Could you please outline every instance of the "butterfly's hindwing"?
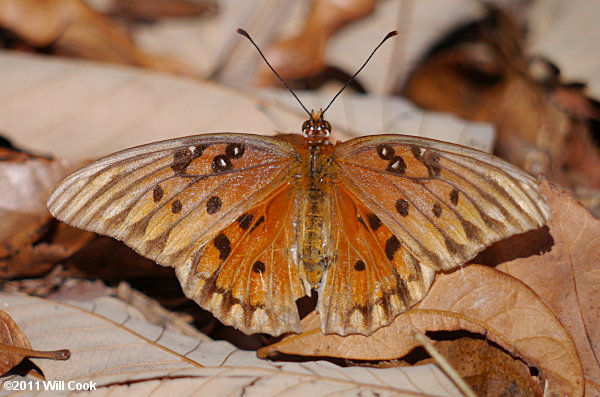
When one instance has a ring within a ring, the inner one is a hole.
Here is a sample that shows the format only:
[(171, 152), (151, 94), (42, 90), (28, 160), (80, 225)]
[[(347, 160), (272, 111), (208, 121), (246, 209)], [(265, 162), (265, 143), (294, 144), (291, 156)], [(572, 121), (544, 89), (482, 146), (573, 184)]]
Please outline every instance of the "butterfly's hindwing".
[(422, 299), (429, 289), (436, 272), (428, 267), (422, 266), (382, 221), (343, 186), (337, 185), (333, 192), (332, 216), (333, 228), (330, 246), (330, 263), (321, 282), (318, 307), (321, 318), (323, 332), (343, 335), (355, 333), (368, 335), (383, 326), (390, 324), (397, 315), (407, 310)]
[(300, 320), (294, 300), (306, 295), (302, 281), (305, 277), (291, 253), (296, 245), (296, 237), (292, 222), (295, 211), (295, 193), (289, 181), (258, 204), (248, 210), (204, 246), (197, 247), (196, 254), (191, 255), (185, 267), (179, 268), (177, 273), (186, 295), (211, 312), (225, 324), (232, 325), (247, 333), (265, 332), (276, 335), (286, 332), (300, 332)]

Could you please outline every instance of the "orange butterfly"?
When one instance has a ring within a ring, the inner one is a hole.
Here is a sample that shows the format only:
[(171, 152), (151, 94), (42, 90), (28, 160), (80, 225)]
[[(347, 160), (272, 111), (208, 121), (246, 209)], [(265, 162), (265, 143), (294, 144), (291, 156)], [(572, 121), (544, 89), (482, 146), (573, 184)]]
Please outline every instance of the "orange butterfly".
[(403, 135), (372, 135), (332, 145), (328, 139), (331, 129), (322, 112), (311, 112), (302, 129), (303, 135), (292, 134), (272, 137), (230, 133), (200, 135), (147, 144), (110, 155), (70, 175), (56, 187), (47, 204), (53, 215), (71, 225), (117, 238), (159, 264), (174, 267), (186, 295), (223, 322), (247, 333), (262, 332), (277, 335), (287, 332), (300, 332), (300, 320), (295, 301), (317, 289), (322, 332), (341, 334), (371, 334), (420, 301), (428, 291), (437, 270), (447, 270), (460, 266), (494, 241), (541, 226), (549, 215), (536, 179), (494, 156), (458, 145)]

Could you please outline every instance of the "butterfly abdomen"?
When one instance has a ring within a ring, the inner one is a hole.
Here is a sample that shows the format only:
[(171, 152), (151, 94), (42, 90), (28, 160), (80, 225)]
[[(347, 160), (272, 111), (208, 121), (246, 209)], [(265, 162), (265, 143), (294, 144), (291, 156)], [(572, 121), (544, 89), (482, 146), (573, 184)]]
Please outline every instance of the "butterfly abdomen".
[(303, 171), (305, 175), (305, 186), (301, 189), (302, 193), (299, 218), (301, 221), (299, 230), (300, 244), (300, 261), (306, 273), (307, 280), (312, 288), (318, 288), (324, 271), (327, 265), (326, 248), (328, 241), (329, 219), (327, 215), (330, 211), (330, 181), (327, 175), (327, 169), (329, 164), (326, 160), (331, 149), (329, 145), (319, 146), (312, 147), (307, 153), (308, 157), (304, 163)]

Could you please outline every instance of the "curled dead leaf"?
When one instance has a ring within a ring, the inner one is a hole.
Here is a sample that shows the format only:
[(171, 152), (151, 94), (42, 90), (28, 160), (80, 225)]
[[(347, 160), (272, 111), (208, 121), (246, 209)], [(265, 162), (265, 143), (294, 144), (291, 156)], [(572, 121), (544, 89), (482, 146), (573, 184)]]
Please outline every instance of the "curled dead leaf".
[(520, 281), (495, 269), (477, 265), (470, 265), (449, 274), (439, 274), (426, 298), (413, 309), (398, 316), (392, 324), (377, 331), (369, 337), (354, 335), (343, 337), (336, 335), (324, 335), (320, 332), (318, 315), (312, 314), (306, 317), (302, 324), (305, 331), (299, 335), (289, 336), (279, 342), (259, 350), (259, 358), (278, 353), (312, 356), (326, 356), (365, 360), (384, 360), (402, 357), (418, 345), (412, 336), (414, 331), (465, 330), (482, 334), (525, 362), (538, 368), (542, 378), (548, 382), (550, 392), (560, 395), (583, 396), (583, 373), (573, 340), (549, 307), (538, 298), (536, 294)]
[[(312, 5), (310, 12), (305, 22), (303, 30), (296, 36), (288, 40), (277, 42), (265, 51), (270, 62), (286, 81), (313, 76), (323, 71), (326, 66), (325, 51), (328, 40), (332, 34), (351, 21), (362, 18), (371, 13), (375, 6), (375, 0), (315, 0)], [(265, 65), (261, 65), (256, 81), (260, 85), (272, 85), (279, 86), (279, 81)]]

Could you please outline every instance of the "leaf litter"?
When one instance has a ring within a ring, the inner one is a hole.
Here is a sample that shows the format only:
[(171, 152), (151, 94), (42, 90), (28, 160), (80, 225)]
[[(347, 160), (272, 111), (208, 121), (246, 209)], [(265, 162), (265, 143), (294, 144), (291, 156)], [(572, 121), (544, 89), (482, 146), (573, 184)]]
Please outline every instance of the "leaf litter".
[[(170, 327), (169, 314), (155, 308), (143, 313), (104, 296), (113, 292), (103, 284), (74, 279), (70, 285), (64, 281), (71, 277), (99, 278), (112, 284), (133, 274), (119, 273), (122, 263), (141, 263), (136, 275), (140, 280), (163, 269), (118, 248), (119, 244), (87, 235), (52, 221), (39, 203), (44, 203), (48, 188), (38, 184), (61, 178), (61, 163), (10, 151), (1, 151), (0, 175), (11, 175), (12, 167), (20, 168), (7, 186), (14, 190), (0, 193), (0, 259), (0, 277), (17, 279), (3, 282), (3, 287), (68, 300), (78, 296), (85, 300), (75, 304), (3, 294), (1, 299), (6, 309), (18, 319), (36, 346), (50, 344), (57, 336), (75, 347), (73, 359), (63, 364), (37, 361), (48, 379), (69, 379), (78, 376), (101, 379), (108, 393), (115, 390), (166, 391), (222, 392), (240, 390), (268, 394), (280, 389), (300, 395), (317, 389), (322, 393), (341, 394), (350, 391), (376, 390), (382, 393), (433, 393), (457, 395), (457, 389), (432, 365), (389, 368), (385, 371), (366, 368), (361, 360), (371, 360), (373, 365), (410, 357), (419, 348), (412, 335), (417, 330), (441, 340), (435, 345), (475, 390), (491, 395), (507, 390), (538, 392), (543, 385), (547, 394), (582, 395), (584, 384), (588, 395), (600, 394), (598, 355), (599, 337), (598, 236), (600, 232), (597, 221), (570, 196), (546, 185), (553, 217), (546, 228), (500, 242), (476, 258), (481, 264), (498, 267), (467, 266), (453, 273), (440, 275), (428, 296), (420, 305), (371, 337), (320, 335), (316, 312), (304, 317), (305, 333), (281, 339), (254, 338), (265, 346), (258, 353), (262, 358), (284, 353), (310, 359), (344, 359), (348, 369), (321, 361), (305, 363), (275, 363), (256, 359), (252, 352), (244, 352), (228, 343), (180, 335), (185, 326)], [(476, 97), (481, 105), (502, 99), (499, 127), (510, 133), (504, 147), (538, 153), (531, 141), (549, 151), (553, 161), (530, 155), (523, 165), (534, 170), (548, 166), (552, 177), (571, 186), (582, 181), (590, 186), (589, 202), (594, 202), (597, 152), (566, 111), (580, 119), (597, 118), (597, 109), (580, 93), (561, 84), (552, 86), (552, 103), (540, 99), (540, 90), (522, 75), (511, 73), (500, 93), (486, 90)], [(517, 97), (526, 101), (518, 107), (543, 116), (539, 123), (555, 127), (556, 136), (538, 136), (539, 128), (530, 128), (531, 118), (513, 109)], [(499, 71), (493, 61), (476, 65), (492, 81)], [(561, 152), (566, 136), (576, 137), (568, 155)], [(126, 292), (127, 299), (139, 307), (153, 305)], [(488, 109), (479, 108), (467, 117), (491, 117)], [(400, 373), (407, 379), (409, 386), (388, 381)], [(210, 336), (224, 335), (227, 329), (214, 324), (205, 329), (218, 330)], [(171, 273), (157, 276), (166, 286)], [(37, 286), (22, 277), (40, 277)], [(56, 262), (65, 263), (66, 268), (50, 270)], [(519, 33), (502, 24), (509, 37)], [(473, 58), (462, 58), (462, 65), (472, 66)], [(113, 253), (112, 260), (100, 259), (101, 254)], [(43, 327), (47, 325), (55, 326), (56, 336)], [(510, 125), (522, 128), (521, 135), (511, 135), (516, 129)], [(104, 23), (95, 16), (91, 27)], [(418, 389), (431, 380), (431, 389)], [(64, 39), (64, 44), (83, 44)], [(22, 36), (31, 43), (43, 42)], [(524, 54), (513, 57), (523, 62)], [(51, 178), (39, 177), (49, 171)], [(151, 317), (158, 327), (147, 323)], [(347, 381), (354, 376), (361, 381)]]

